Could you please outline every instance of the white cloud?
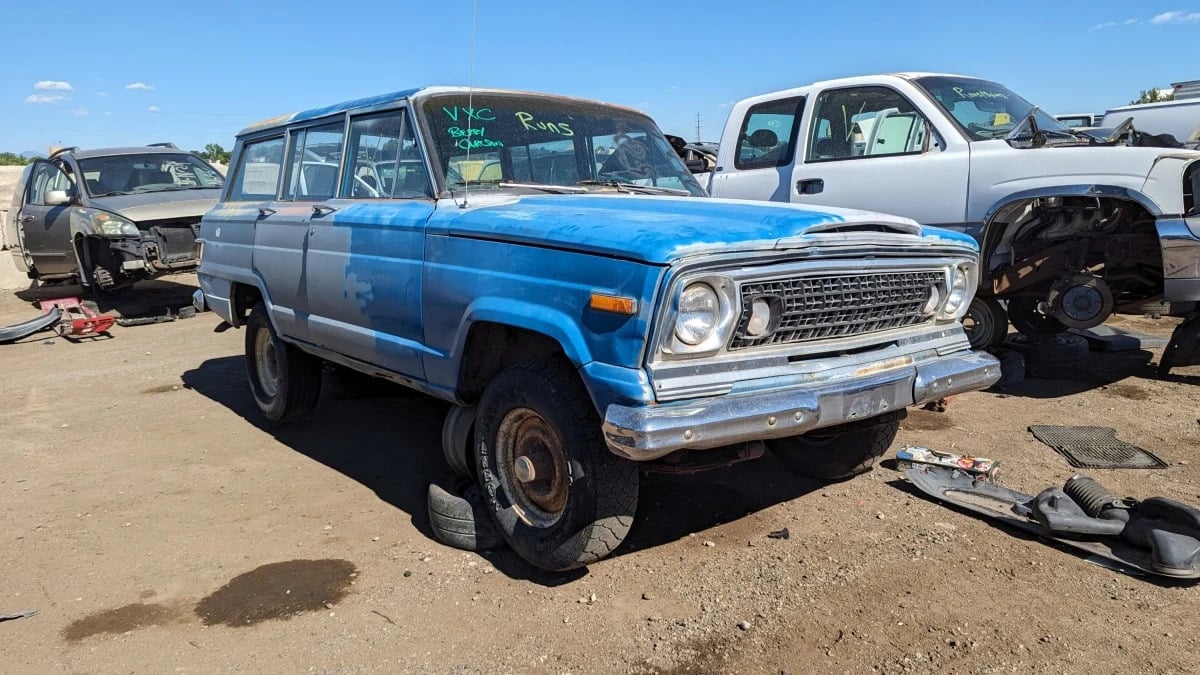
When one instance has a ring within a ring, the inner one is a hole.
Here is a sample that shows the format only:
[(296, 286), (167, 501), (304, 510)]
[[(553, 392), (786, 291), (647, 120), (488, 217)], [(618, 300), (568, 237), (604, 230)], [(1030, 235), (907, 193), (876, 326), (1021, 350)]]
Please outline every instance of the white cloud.
[(96, 93), (98, 94), (96, 95), (103, 97), (107, 96), (110, 94), (106, 91), (100, 91)]
[(149, 106), (147, 110), (150, 112), (159, 112), (160, 108), (158, 106), (152, 105), (153, 106)]
[(1124, 25), (1134, 25), (1139, 23), (1141, 22), (1137, 19), (1131, 18), (1129, 19), (1125, 20)]
[(80, 117), (86, 116), (90, 113), (87, 109), (80, 107), (72, 110), (72, 112), (75, 116)]
[(1091, 27), (1088, 31), (1096, 31), (1114, 27), (1118, 25), (1116, 21), (1110, 21), (1106, 22), (1100, 23)]
[(54, 94), (53, 95), (41, 94), (31, 94), (25, 99), (25, 103), (34, 104), (46, 104), (55, 103), (66, 99), (66, 96)]
[(1200, 12), (1168, 11), (1157, 15), (1150, 19), (1150, 23), (1158, 25), (1167, 24), (1192, 23), (1200, 22)]
[(153, 90), (154, 87), (139, 81), (125, 85), (125, 89), (130, 90)]
[(72, 91), (73, 87), (69, 82), (63, 81), (42, 80), (35, 83), (33, 89), (40, 90)]

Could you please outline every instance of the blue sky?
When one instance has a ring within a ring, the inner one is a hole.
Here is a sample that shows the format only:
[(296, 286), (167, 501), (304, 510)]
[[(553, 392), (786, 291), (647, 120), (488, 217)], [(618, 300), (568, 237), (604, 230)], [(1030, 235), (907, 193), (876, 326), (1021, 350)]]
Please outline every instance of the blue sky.
[[(1050, 112), (1098, 111), (1125, 104), (1141, 90), (1200, 77), (1195, 47), (1200, 36), (1200, 3), (1158, 0), (1145, 4), (1104, 0), (1047, 4), (906, 2), (709, 2), (479, 0), (474, 84), (560, 93), (631, 105), (651, 114), (665, 131), (694, 138), (697, 112), (705, 141), (718, 138), (730, 102), (749, 95), (840, 76), (907, 70), (949, 71), (999, 80)], [(22, 152), (60, 143), (85, 147), (170, 141), (193, 150), (215, 141), (231, 149), (235, 131), (257, 119), (423, 84), (467, 84), (470, 71), (472, 0), (361, 0), (339, 3), (210, 0), (198, 3), (61, 1), (53, 4), (17, 2), (5, 8), (6, 64), (0, 72), (0, 150)]]

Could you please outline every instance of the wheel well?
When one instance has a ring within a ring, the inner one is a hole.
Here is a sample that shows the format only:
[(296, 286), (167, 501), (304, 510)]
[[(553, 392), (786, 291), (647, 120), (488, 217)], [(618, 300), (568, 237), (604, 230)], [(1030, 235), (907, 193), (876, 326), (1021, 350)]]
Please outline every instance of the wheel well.
[(489, 322), (479, 322), (470, 327), (459, 369), (458, 388), (459, 397), (466, 403), (476, 403), (488, 382), (504, 369), (516, 364), (557, 354), (564, 354), (564, 350), (556, 340), (544, 334), (521, 328)]
[(262, 293), (255, 287), (247, 284), (233, 283), (231, 290), (231, 318), (235, 320), (237, 326), (245, 323), (245, 319), (251, 309), (262, 300)]
[(980, 254), (988, 272), (981, 276), (981, 288), (1001, 294), (1065, 273), (1086, 272), (1125, 279), (1131, 287), (1161, 286), (1161, 254), (1153, 216), (1145, 206), (1131, 199), (1107, 196), (1043, 196), (1014, 200), (999, 209), (985, 225)]

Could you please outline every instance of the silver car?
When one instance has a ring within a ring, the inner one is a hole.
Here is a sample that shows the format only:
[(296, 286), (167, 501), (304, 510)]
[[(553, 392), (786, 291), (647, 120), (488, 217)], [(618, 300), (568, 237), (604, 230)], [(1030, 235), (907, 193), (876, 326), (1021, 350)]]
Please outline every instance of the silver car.
[(224, 179), (221, 172), (196, 155), (167, 144), (152, 146), (81, 150), (69, 147), (28, 165), (14, 194), (9, 221), (9, 240), (19, 244), (13, 251), (17, 264), (32, 280), (74, 280), (99, 292), (161, 274), (191, 270), (197, 266), (196, 240), (201, 216), (217, 202)]

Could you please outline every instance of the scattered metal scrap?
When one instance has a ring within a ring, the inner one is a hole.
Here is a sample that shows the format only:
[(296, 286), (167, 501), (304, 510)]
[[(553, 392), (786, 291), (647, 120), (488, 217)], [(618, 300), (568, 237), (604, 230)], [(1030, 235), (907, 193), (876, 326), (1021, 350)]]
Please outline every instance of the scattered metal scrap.
[(910, 482), (927, 495), (960, 508), (1142, 572), (1179, 579), (1200, 579), (1200, 509), (1160, 497), (1154, 497), (1141, 501), (1131, 498), (1118, 498), (1096, 481), (1085, 476), (1075, 475), (1061, 488), (1049, 488), (1034, 496), (1014, 491), (954, 469), (926, 466), (913, 466), (904, 473)]
[(114, 324), (115, 319), (112, 315), (100, 314), (94, 303), (83, 302), (74, 297), (57, 298), (39, 302), (39, 306), (43, 311), (48, 313), (56, 310), (62, 313), (60, 320), (54, 327), (56, 332), (63, 337), (83, 337), (107, 334), (108, 329)]
[(146, 316), (130, 317), (123, 317), (116, 320), (117, 324), (123, 327), (128, 327), (170, 322), (180, 319), (184, 319), (193, 318), (196, 314), (195, 308), (189, 305), (182, 307), (176, 312), (169, 308), (162, 314)]
[(915, 466), (928, 465), (960, 470), (982, 480), (995, 481), (999, 471), (999, 462), (995, 460), (967, 455), (942, 452), (919, 446), (907, 445), (897, 452), (897, 466), (902, 470)]
[(1072, 467), (1115, 469), (1124, 468), (1139, 469), (1164, 468), (1168, 465), (1157, 456), (1134, 445), (1116, 438), (1114, 429), (1103, 427), (1075, 426), (1032, 425), (1028, 429), (1038, 439), (1065, 457)]
[(25, 611), (12, 613), (0, 614), (0, 622), (20, 619), (34, 616), (38, 614), (38, 610), (29, 610)]
[(61, 319), (61, 310), (55, 309), (38, 317), (27, 321), (6, 327), (0, 328), (0, 343), (7, 343), (15, 341), (41, 331), (50, 329), (57, 325)]

